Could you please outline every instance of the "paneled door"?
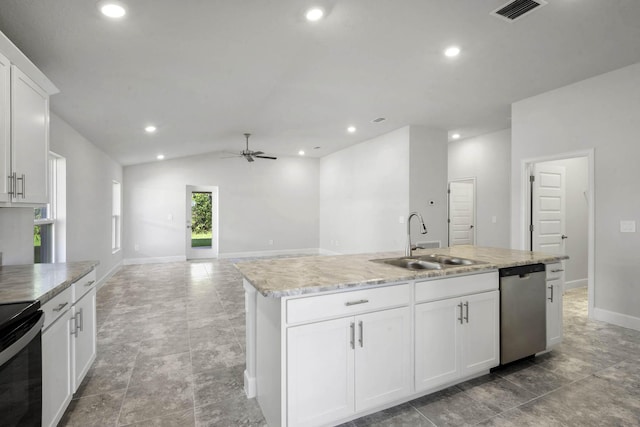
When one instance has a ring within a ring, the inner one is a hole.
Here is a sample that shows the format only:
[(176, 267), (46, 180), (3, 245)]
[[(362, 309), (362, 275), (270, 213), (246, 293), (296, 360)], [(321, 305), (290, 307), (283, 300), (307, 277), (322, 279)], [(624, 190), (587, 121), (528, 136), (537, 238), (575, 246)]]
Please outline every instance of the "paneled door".
[(212, 186), (188, 186), (186, 188), (186, 259), (196, 259), (217, 258), (218, 254), (218, 187)]
[(462, 245), (475, 245), (475, 179), (464, 179), (466, 180), (453, 181), (449, 183), (449, 246)]
[(565, 167), (539, 163), (534, 165), (532, 189), (532, 205), (531, 214), (533, 230), (531, 232), (532, 250), (556, 254), (565, 254), (565, 242), (567, 238), (565, 230), (566, 213), (565, 206), (566, 201), (565, 176)]

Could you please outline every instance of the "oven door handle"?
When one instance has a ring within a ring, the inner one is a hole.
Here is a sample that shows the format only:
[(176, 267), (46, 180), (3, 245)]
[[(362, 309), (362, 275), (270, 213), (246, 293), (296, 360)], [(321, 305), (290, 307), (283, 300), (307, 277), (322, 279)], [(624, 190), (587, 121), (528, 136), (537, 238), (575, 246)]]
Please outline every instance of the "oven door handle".
[(31, 341), (34, 338), (40, 333), (44, 322), (44, 313), (39, 312), (39, 318), (29, 331), (0, 353), (0, 367), (6, 363), (15, 356), (27, 346)]

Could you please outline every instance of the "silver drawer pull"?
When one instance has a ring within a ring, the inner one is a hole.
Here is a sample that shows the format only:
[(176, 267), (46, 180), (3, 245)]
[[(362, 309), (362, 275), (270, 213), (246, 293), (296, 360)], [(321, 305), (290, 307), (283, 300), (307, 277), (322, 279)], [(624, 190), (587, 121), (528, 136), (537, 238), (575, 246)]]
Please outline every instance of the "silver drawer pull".
[(558, 272), (562, 272), (565, 270), (563, 269), (557, 269), (553, 270), (550, 270), (550, 272), (554, 273)]
[(89, 287), (93, 285), (95, 282), (96, 281), (91, 281), (83, 285), (86, 287)]
[(354, 301), (350, 301), (345, 303), (346, 306), (350, 306), (367, 303), (370, 301), (366, 299), (361, 299), (363, 300)]
[(58, 312), (62, 310), (62, 309), (68, 305), (68, 302), (67, 302), (59, 304), (55, 309), (54, 307), (53, 311)]

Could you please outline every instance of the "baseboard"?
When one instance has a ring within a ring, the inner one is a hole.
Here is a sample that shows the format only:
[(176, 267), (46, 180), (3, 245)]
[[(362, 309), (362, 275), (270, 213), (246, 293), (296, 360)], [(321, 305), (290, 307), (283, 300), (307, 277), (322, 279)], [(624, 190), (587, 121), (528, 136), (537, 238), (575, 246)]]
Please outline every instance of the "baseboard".
[(96, 289), (98, 290), (115, 274), (121, 269), (123, 265), (123, 261), (119, 261), (118, 263), (105, 274), (100, 278), (97, 280)]
[(140, 258), (124, 259), (123, 262), (124, 265), (129, 265), (150, 264), (158, 263), (181, 262), (186, 262), (186, 256), (168, 256), (166, 257), (154, 257)]
[(576, 280), (568, 281), (564, 283), (564, 289), (565, 291), (570, 289), (579, 288), (585, 287), (586, 288), (588, 284), (588, 279), (584, 278), (586, 279), (580, 279)]
[(321, 255), (329, 256), (336, 255), (343, 255), (343, 253), (338, 252), (325, 249), (319, 247), (318, 252)]
[(627, 315), (606, 310), (596, 307), (593, 311), (593, 317), (595, 320), (599, 320), (619, 326), (636, 330), (640, 331), (640, 318)]
[(273, 250), (263, 251), (233, 252), (221, 253), (217, 256), (221, 259), (237, 258), (264, 257), (283, 255), (318, 255), (319, 253), (318, 248), (306, 248), (304, 249)]

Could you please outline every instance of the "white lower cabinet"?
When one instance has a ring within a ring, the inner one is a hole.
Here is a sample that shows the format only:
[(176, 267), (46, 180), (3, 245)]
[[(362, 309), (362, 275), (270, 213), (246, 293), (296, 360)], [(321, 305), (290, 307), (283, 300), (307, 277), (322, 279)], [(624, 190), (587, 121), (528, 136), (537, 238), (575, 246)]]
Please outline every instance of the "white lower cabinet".
[(562, 263), (546, 264), (547, 305), (546, 308), (546, 318), (547, 350), (562, 342), (563, 336), (563, 295), (564, 271)]
[(491, 291), (482, 293), (418, 304), (415, 308), (415, 383), (416, 391), (425, 391), (487, 370), (499, 364), (499, 291)]
[(96, 357), (96, 291), (94, 287), (78, 301), (73, 305), (73, 312), (71, 336), (71, 347), (72, 389), (75, 393)]
[(288, 426), (312, 426), (325, 424), (403, 397), (411, 392), (411, 325), (410, 307), (402, 307), (354, 316), (291, 327), (287, 331), (287, 359), (288, 363), (287, 378)]
[(42, 334), (42, 388), (43, 392), (42, 409), (42, 426), (48, 427), (57, 425), (71, 399), (73, 392), (71, 388), (71, 328), (72, 316), (70, 306), (70, 291), (69, 294), (69, 301), (60, 302), (56, 300), (51, 302), (52, 309), (47, 310), (49, 302), (42, 307), (46, 317), (49, 311), (59, 317), (48, 325)]

